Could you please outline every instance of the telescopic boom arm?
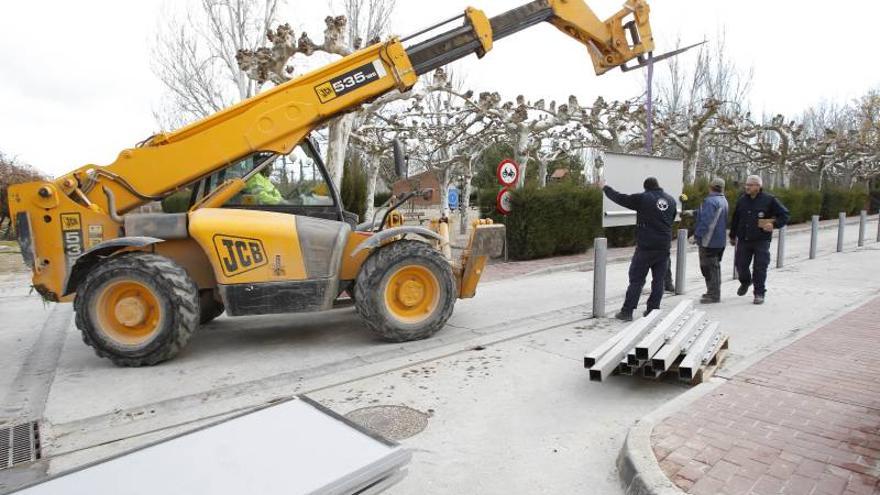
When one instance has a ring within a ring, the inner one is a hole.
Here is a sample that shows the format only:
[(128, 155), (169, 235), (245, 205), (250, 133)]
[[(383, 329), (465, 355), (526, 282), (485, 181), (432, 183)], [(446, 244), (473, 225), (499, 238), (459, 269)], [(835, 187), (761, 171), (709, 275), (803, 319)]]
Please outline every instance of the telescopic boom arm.
[[(648, 4), (643, 0), (627, 0), (622, 9), (603, 22), (593, 12), (583, 0), (535, 0), (490, 19), (480, 10), (468, 8), (463, 15), (432, 27), (404, 39), (394, 38), (368, 47), (312, 72), (285, 83), (172, 133), (155, 135), (137, 147), (122, 151), (115, 162), (107, 166), (87, 165), (40, 187), (36, 201), (39, 206), (58, 204), (52, 197), (63, 195), (93, 212), (102, 213), (115, 220), (122, 214), (148, 202), (157, 200), (257, 152), (288, 153), (313, 130), (328, 120), (393, 90), (407, 91), (415, 85), (419, 76), (473, 53), (481, 57), (491, 50), (494, 42), (542, 22), (549, 22), (587, 47), (596, 73), (601, 74), (635, 59), (644, 62), (646, 54), (653, 50)], [(245, 184), (239, 180), (219, 196), (230, 197)], [(465, 22), (439, 34), (430, 34), (462, 17)], [(404, 45), (426, 34), (428, 39)]]

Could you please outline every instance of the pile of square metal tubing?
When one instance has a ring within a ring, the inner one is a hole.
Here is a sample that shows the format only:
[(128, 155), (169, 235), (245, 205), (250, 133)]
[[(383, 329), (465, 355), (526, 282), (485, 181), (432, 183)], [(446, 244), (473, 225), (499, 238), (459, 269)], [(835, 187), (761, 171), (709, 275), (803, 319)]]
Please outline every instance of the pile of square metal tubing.
[(698, 384), (709, 378), (715, 372), (727, 353), (730, 338), (720, 330), (718, 322), (707, 321), (706, 312), (695, 308), (692, 300), (685, 300), (664, 315), (662, 311), (654, 310), (646, 316), (634, 322), (585, 356), (584, 361), (591, 381), (602, 381), (613, 374), (636, 375), (654, 379), (673, 376), (684, 382)]

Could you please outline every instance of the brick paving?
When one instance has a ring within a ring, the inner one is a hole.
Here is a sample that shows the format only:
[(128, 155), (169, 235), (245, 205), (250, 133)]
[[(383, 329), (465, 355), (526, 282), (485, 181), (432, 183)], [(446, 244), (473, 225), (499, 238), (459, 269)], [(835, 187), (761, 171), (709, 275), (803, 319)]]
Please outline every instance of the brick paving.
[(680, 489), (693, 494), (747, 494), (848, 495), (880, 493), (880, 358), (880, 298), (876, 298), (751, 366), (709, 394), (657, 425), (652, 434), (652, 447), (663, 471)]

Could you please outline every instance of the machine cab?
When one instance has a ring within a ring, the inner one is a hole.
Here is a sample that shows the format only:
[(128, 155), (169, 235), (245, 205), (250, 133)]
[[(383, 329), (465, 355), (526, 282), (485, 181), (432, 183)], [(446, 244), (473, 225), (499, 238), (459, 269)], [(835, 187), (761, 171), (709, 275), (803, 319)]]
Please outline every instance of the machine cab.
[[(304, 141), (289, 154), (273, 156), (269, 153), (256, 153), (239, 160), (227, 167), (197, 182), (189, 191), (189, 196), (185, 197), (188, 210), (229, 179), (242, 178), (252, 175), (247, 181), (244, 189), (224, 203), (223, 208), (231, 208), (277, 212), (347, 222), (353, 227), (357, 222), (357, 215), (344, 211), (339, 194), (329, 177), (322, 161), (316, 144), (310, 139)], [(163, 206), (166, 211), (172, 209), (181, 210), (183, 195), (177, 198), (178, 205)], [(273, 160), (256, 174), (250, 174), (267, 159)]]

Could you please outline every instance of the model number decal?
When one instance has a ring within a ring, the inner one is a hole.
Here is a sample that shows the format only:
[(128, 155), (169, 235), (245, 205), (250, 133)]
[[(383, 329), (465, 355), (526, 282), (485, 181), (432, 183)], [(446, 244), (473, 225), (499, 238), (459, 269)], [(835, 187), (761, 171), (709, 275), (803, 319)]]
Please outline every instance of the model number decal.
[(83, 254), (84, 238), (82, 230), (82, 225), (80, 213), (61, 213), (60, 219), (62, 234), (62, 241), (65, 254), (69, 265), (78, 257)]
[(334, 78), (315, 87), (315, 90), (321, 103), (326, 103), (338, 97), (346, 94), (364, 85), (379, 79), (385, 75), (384, 68), (381, 61), (377, 61), (369, 63)]
[(267, 264), (267, 259), (263, 245), (259, 239), (244, 238), (219, 234), (214, 236), (214, 244), (222, 270), (225, 276), (230, 277), (241, 274)]

